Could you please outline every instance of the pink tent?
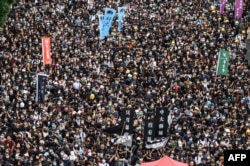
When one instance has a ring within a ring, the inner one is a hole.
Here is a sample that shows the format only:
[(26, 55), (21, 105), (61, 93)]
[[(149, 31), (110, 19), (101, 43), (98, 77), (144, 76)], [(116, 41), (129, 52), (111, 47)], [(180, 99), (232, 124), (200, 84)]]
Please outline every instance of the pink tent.
[(141, 166), (188, 166), (188, 164), (182, 163), (178, 161), (174, 160), (171, 158), (167, 156), (164, 156), (164, 157), (158, 160), (152, 162), (142, 163)]

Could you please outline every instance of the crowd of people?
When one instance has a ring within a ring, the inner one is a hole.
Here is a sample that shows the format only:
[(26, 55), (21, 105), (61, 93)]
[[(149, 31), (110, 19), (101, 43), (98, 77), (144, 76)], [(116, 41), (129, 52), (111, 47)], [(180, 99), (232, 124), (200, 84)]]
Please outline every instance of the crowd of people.
[[(0, 32), (0, 96), (0, 165), (7, 166), (124, 166), (138, 166), (142, 162), (154, 161), (166, 155), (181, 162), (187, 163), (191, 166), (222, 166), (224, 161), (223, 151), (230, 149), (250, 149), (250, 116), (249, 65), (246, 57), (247, 53), (247, 45), (250, 39), (250, 31), (247, 14), (248, 2), (244, 4), (243, 19), (234, 20), (234, 4), (232, 0), (227, 2), (224, 14), (220, 14), (218, 4), (211, 0), (178, 0), (174, 1), (166, 0), (140, 0), (136, 1), (120, 0), (52, 0), (48, 1), (38, 0), (33, 1), (25, 0), (18, 0), (13, 6), (7, 22)], [(148, 110), (152, 110), (158, 106), (169, 107), (171, 122), (166, 136), (169, 140), (165, 148), (146, 150), (142, 148), (143, 126), (145, 117)], [(122, 109), (129, 106), (135, 108), (133, 146), (129, 147), (113, 144), (111, 139), (116, 137), (102, 131), (106, 128), (119, 124)], [(97, 14), (103, 13), (106, 6), (115, 9), (122, 6), (127, 6), (122, 33), (117, 32), (117, 18), (114, 19), (109, 35), (103, 40), (99, 40), (99, 25)], [(216, 74), (218, 55), (220, 48), (230, 51), (229, 71), (227, 76), (221, 76)], [(45, 98), (45, 102), (36, 102), (36, 74), (42, 72), (48, 74)], [(52, 65), (43, 65), (41, 38), (43, 35), (51, 38)], [(143, 99), (147, 95), (150, 99)]]

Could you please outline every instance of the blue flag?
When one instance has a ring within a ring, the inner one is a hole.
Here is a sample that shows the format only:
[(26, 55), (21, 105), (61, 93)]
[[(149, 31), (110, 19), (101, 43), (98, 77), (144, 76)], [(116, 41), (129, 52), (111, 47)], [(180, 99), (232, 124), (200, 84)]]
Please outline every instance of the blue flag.
[(105, 12), (103, 22), (102, 21), (103, 25), (102, 23), (103, 26), (102, 31), (102, 35), (105, 37), (109, 35), (109, 31), (111, 27), (114, 16), (115, 18), (116, 10), (109, 8), (105, 8)]
[(125, 14), (126, 8), (127, 7), (118, 7), (118, 32), (121, 32), (123, 27), (123, 18)]
[(105, 37), (103, 34), (103, 24), (104, 16), (102, 15), (98, 15), (99, 21), (99, 27), (100, 35), (100, 39), (104, 39)]

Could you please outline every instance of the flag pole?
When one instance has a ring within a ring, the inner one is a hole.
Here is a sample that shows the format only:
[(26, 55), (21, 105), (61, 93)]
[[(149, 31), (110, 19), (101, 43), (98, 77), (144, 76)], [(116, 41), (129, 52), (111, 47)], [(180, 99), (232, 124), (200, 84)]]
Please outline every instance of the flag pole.
[(124, 130), (125, 126), (125, 120), (123, 123), (122, 130), (120, 134), (120, 136), (121, 136)]

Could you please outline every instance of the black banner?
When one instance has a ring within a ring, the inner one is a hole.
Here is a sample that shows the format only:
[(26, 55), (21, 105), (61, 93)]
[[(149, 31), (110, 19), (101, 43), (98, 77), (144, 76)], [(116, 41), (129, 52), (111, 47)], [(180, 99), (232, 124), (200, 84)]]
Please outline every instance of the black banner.
[(45, 91), (46, 83), (46, 79), (47, 75), (45, 74), (37, 74), (37, 78), (36, 89), (36, 102), (44, 102)]
[(123, 127), (123, 126), (121, 123), (120, 125), (107, 128), (102, 130), (102, 131), (107, 133), (110, 134), (116, 134), (121, 135), (122, 133), (121, 134)]
[(167, 107), (157, 107), (156, 110), (156, 123), (157, 121), (156, 127), (156, 131), (155, 136), (158, 137), (166, 137), (167, 135), (167, 130), (169, 126), (168, 125), (168, 121), (169, 111)]
[(134, 116), (135, 110), (132, 108), (126, 108), (122, 110), (121, 124), (122, 123), (124, 125), (123, 132), (122, 134), (126, 133), (129, 134), (133, 134), (133, 130)]
[(149, 143), (150, 141), (154, 140), (155, 136), (155, 119), (147, 119), (145, 120), (144, 131), (144, 136), (143, 145), (144, 149), (146, 149), (146, 145), (148, 141)]
[(133, 125), (134, 121), (133, 121), (135, 110), (132, 108), (125, 108), (127, 109), (123, 109), (121, 113), (121, 121), (119, 125), (118, 126), (110, 127), (102, 130), (105, 132), (109, 134), (116, 134), (123, 135), (125, 133), (129, 134), (133, 134)]

